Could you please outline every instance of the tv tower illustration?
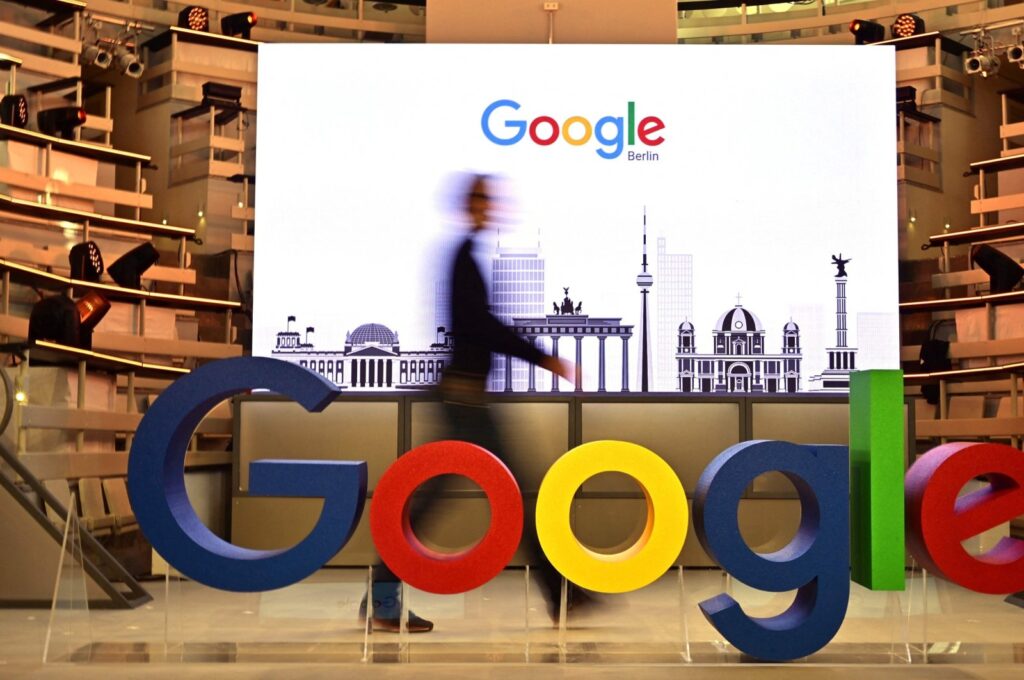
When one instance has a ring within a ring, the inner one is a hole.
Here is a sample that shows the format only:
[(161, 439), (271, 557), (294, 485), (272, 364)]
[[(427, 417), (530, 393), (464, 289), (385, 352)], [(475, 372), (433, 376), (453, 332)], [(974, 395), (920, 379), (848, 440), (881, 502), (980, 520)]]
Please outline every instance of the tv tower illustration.
[(641, 323), (639, 345), (639, 392), (649, 392), (649, 378), (651, 357), (650, 344), (648, 305), (648, 297), (654, 281), (652, 274), (648, 273), (647, 250), (646, 217), (646, 205), (643, 214), (643, 243), (642, 270), (637, 276), (636, 283), (641, 293)]

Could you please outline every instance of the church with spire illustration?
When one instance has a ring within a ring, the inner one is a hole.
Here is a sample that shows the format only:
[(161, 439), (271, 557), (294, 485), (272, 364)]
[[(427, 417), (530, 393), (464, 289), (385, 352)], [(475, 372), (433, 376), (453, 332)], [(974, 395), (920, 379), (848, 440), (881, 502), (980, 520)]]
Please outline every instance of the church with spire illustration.
[(778, 354), (766, 353), (766, 332), (759, 318), (741, 304), (740, 296), (737, 294), (737, 305), (720, 316), (712, 331), (713, 352), (709, 354), (697, 354), (696, 329), (692, 322), (685, 320), (679, 325), (676, 357), (678, 390), (683, 392), (706, 393), (793, 393), (800, 390), (801, 366), (802, 359), (799, 326), (791, 320), (783, 326), (781, 350)]

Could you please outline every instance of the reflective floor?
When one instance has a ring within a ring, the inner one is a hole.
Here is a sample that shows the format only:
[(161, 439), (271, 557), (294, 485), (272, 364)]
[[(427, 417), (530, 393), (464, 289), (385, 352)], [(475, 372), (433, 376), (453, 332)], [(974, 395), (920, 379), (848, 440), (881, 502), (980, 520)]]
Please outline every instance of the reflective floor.
[(303, 582), (280, 590), (253, 594), (226, 593), (180, 579), (146, 583), (155, 600), (136, 610), (86, 610), (69, 587), (57, 588), (69, 596), (54, 614), (45, 610), (0, 610), (0, 677), (128, 677), (169, 675), (226, 676), (319, 677), (348, 667), (360, 677), (526, 677), (602, 677), (605, 673), (702, 677), (707, 673), (785, 677), (862, 677), (866, 670), (873, 677), (985, 678), (1024, 677), (1024, 610), (997, 597), (975, 594), (918, 572), (908, 574), (908, 589), (900, 593), (874, 593), (853, 585), (847, 617), (832, 643), (813, 656), (787, 665), (762, 664), (743, 656), (720, 637), (699, 612), (697, 602), (722, 592), (730, 592), (752, 616), (767, 616), (787, 609), (793, 595), (761, 593), (736, 583), (716, 570), (675, 570), (640, 592), (600, 597), (568, 612), (563, 626), (556, 625), (553, 608), (522, 569), (509, 569), (481, 588), (461, 595), (438, 596), (408, 589), (404, 605), (435, 624), (434, 632), (417, 634), (370, 631), (359, 619), (359, 605), (366, 588), (366, 569), (325, 569)]

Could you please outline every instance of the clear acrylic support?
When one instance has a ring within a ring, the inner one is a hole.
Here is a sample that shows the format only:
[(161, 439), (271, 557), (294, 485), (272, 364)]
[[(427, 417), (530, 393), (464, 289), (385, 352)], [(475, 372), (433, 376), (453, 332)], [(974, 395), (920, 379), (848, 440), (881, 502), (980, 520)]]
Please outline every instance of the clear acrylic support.
[(524, 662), (530, 663), (530, 646), (531, 642), (530, 637), (530, 578), (531, 574), (529, 563), (524, 568)]
[(362, 660), (364, 663), (372, 660), (373, 627), (374, 607), (374, 598), (372, 597), (373, 577), (373, 565), (367, 567), (367, 573), (365, 593), (365, 608), (360, 610), (364, 614), (363, 623), (363, 647)]
[(683, 565), (677, 566), (678, 580), (678, 597), (680, 616), (681, 648), (680, 654), (684, 662), (689, 663), (693, 661), (691, 650), (689, 628), (688, 614)]
[[(366, 616), (361, 616), (360, 607), (363, 596), (370, 592), (372, 570), (365, 567), (351, 569), (323, 569), (301, 581), (279, 589), (259, 592), (232, 592), (219, 590), (180, 576), (170, 568), (165, 581), (164, 660), (190, 663), (241, 663), (286, 662), (361, 663), (378, 654), (379, 660), (394, 661), (387, 656), (388, 645), (375, 644), (372, 628), (373, 598), (368, 596)], [(149, 661), (158, 660), (158, 654), (151, 654)], [(390, 650), (396, 648), (392, 636)]]
[[(723, 569), (721, 572), (721, 588), (723, 593), (733, 597), (735, 596), (733, 576)], [(713, 642), (713, 645), (716, 651), (722, 654), (727, 654), (732, 651), (730, 643), (723, 636), (717, 635)]]
[(168, 563), (166, 567), (164, 582), (164, 596), (165, 600), (164, 615), (164, 658), (168, 661), (184, 661), (184, 641), (185, 637), (184, 624), (184, 615), (181, 609), (183, 601), (182, 585), (183, 579), (182, 575)]
[(409, 657), (410, 647), (408, 622), (409, 614), (409, 595), (407, 584), (403, 581), (399, 586), (400, 611), (399, 632), (399, 643), (398, 652), (400, 661), (409, 662)]
[(899, 655), (901, 659), (905, 659), (906, 663), (914, 663), (916, 653), (918, 662), (928, 664), (928, 627), (929, 599), (928, 587), (929, 583), (928, 572), (912, 561), (911, 568), (907, 573), (906, 596), (907, 607), (903, 618), (905, 622), (903, 636), (905, 651)]
[(568, 604), (568, 581), (563, 577), (561, 580), (559, 602), (557, 634), (557, 638), (556, 642), (559, 655), (559, 661), (564, 663), (566, 659), (567, 648)]
[(64, 531), (57, 569), (48, 625), (43, 650), (43, 663), (90, 661), (93, 642), (81, 537), (81, 529), (76, 510), (77, 505), (76, 494), (72, 492), (68, 505), (68, 513), (64, 523)]

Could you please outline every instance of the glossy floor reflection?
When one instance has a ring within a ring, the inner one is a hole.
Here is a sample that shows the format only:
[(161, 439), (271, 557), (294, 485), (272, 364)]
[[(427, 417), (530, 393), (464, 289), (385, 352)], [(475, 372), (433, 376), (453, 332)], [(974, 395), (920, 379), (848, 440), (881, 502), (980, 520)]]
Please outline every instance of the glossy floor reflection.
[[(483, 668), (501, 674), (525, 667), (544, 677), (561, 677), (571, 667), (671, 667), (689, 674), (718, 663), (766, 674), (772, 666), (751, 661), (725, 642), (700, 614), (697, 602), (728, 591), (754, 616), (772, 615), (788, 607), (793, 595), (763, 593), (744, 587), (716, 570), (675, 570), (642, 591), (599, 598), (587, 606), (569, 612), (564, 626), (558, 626), (534, 582), (528, 585), (524, 569), (510, 569), (479, 589), (459, 595), (439, 596), (408, 589), (405, 606), (435, 622), (435, 631), (421, 635), (368, 632), (357, 613), (366, 585), (366, 569), (325, 569), (299, 584), (267, 593), (227, 593), (182, 580), (148, 582), (155, 601), (132, 611), (59, 611), (49, 626), (50, 613), (42, 610), (0, 610), (0, 678), (12, 671), (49, 675), (63, 668), (78, 671), (123, 668), (126, 677), (177, 667), (183, 674), (242, 666), (257, 671), (281, 664), (291, 668), (286, 675), (314, 673), (314, 666), (352, 665), (368, 672), (372, 668), (418, 669), (429, 677)], [(917, 572), (908, 574), (908, 590), (898, 593), (874, 593), (853, 585), (847, 618), (833, 642), (814, 656), (783, 666), (791, 672), (818, 669), (825, 678), (841, 667), (870, 665), (873, 676), (927, 672), (926, 677), (996, 677), (1002, 670), (1024, 673), (1024, 610), (994, 596), (978, 595)], [(53, 663), (42, 664), (42, 648), (49, 627)], [(957, 669), (966, 675), (942, 674)]]

